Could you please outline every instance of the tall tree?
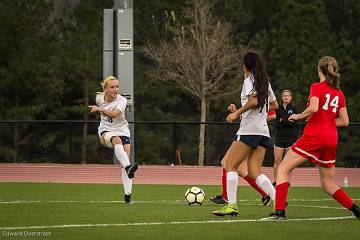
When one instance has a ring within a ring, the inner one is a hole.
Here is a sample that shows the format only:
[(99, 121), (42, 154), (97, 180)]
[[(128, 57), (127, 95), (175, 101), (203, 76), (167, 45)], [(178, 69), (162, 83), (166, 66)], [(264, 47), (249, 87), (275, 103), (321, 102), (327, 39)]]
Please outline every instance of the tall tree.
[(253, 46), (262, 50), (268, 63), (268, 68), (274, 82), (274, 89), (280, 90), (287, 88), (293, 90), (297, 101), (303, 107), (308, 93), (308, 89), (302, 86), (308, 86), (317, 79), (317, 72), (316, 68), (317, 62), (321, 56), (333, 54), (332, 48), (334, 41), (334, 36), (329, 33), (330, 29), (330, 25), (325, 13), (325, 8), (322, 0), (307, 1), (285, 0), (280, 4), (269, 20), (271, 23), (271, 27), (264, 30), (256, 35), (253, 42)]
[[(202, 0), (193, 0), (191, 7), (185, 9), (184, 14), (186, 21), (179, 23), (176, 19), (175, 12), (169, 13), (169, 21), (167, 27), (168, 31), (168, 39), (162, 40), (156, 45), (149, 43), (146, 49), (146, 53), (155, 63), (158, 67), (155, 74), (163, 81), (170, 81), (174, 82), (184, 90), (200, 99), (200, 121), (205, 123), (206, 119), (208, 102), (239, 91), (240, 81), (242, 77), (240, 73), (240, 57), (242, 48), (234, 46), (230, 36), (231, 30), (231, 26), (224, 21), (217, 19), (212, 12), (212, 6), (208, 1)], [(199, 166), (204, 165), (205, 137), (205, 124), (201, 124), (199, 136)]]
[[(56, 62), (58, 73), (62, 78), (66, 79), (68, 92), (65, 96), (71, 107), (68, 109), (68, 113), (79, 116), (85, 121), (89, 121), (88, 111), (89, 101), (89, 94), (94, 98), (102, 76), (101, 70), (102, 52), (102, 19), (103, 7), (101, 1), (79, 1), (77, 5), (72, 5), (73, 11), (57, 10), (64, 13), (58, 17), (60, 21), (59, 26), (59, 31), (58, 47), (63, 50), (59, 54), (61, 61)], [(81, 146), (80, 163), (86, 163), (87, 155), (88, 123), (82, 124), (81, 141)]]
[[(51, 6), (48, 1), (14, 1), (6, 0), (0, 2), (0, 47), (1, 51), (0, 58), (0, 77), (1, 81), (0, 96), (0, 102), (3, 106), (0, 111), (2, 119), (29, 120), (38, 118), (42, 113), (57, 104), (56, 98), (49, 102), (48, 99), (61, 93), (62, 87), (61, 81), (57, 81), (51, 74), (51, 69), (49, 69), (50, 56), (53, 51), (51, 41), (53, 37), (50, 30), (52, 26), (48, 20)], [(24, 160), (19, 157), (18, 151), (18, 147), (28, 148), (31, 143), (31, 139), (37, 132), (27, 128), (25, 124), (21, 126), (14, 124), (11, 135), (13, 139), (11, 146), (4, 149), (0, 148), (0, 152), (6, 155), (12, 161)]]

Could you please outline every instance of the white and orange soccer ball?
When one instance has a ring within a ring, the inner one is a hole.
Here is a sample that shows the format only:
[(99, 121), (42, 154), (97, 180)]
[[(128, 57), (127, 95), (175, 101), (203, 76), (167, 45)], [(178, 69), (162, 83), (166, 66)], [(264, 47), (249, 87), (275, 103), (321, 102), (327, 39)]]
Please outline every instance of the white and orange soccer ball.
[(195, 204), (200, 205), (202, 204), (205, 198), (205, 193), (201, 188), (197, 187), (192, 187), (188, 189), (185, 194), (185, 199), (188, 204), (191, 205)]

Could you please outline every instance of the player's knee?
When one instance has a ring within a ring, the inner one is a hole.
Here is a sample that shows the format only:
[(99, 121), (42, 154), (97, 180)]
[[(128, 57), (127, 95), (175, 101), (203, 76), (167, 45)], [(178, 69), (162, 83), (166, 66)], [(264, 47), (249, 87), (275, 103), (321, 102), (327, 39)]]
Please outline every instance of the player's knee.
[(233, 163), (226, 162), (225, 167), (226, 171), (233, 171), (237, 172), (238, 167), (239, 166)]
[(122, 144), (122, 142), (120, 138), (121, 137), (116, 136), (112, 138), (112, 143), (114, 146), (118, 144)]

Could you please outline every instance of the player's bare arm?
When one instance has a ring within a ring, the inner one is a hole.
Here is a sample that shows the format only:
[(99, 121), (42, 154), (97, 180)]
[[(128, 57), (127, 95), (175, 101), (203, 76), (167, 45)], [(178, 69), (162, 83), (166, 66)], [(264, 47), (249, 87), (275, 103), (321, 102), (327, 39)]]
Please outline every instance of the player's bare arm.
[(227, 111), (230, 111), (232, 113), (236, 111), (237, 109), (236, 105), (234, 104), (230, 104), (227, 109), (229, 110)]
[(339, 127), (345, 127), (349, 125), (349, 119), (346, 107), (344, 107), (339, 109), (339, 115), (337, 119), (336, 117), (336, 126)]
[(103, 108), (101, 108), (97, 106), (89, 106), (89, 108), (91, 108), (90, 112), (99, 112), (111, 118), (115, 118), (120, 115), (121, 111), (120, 110), (116, 108), (112, 110), (107, 110)]
[(309, 117), (318, 111), (319, 102), (319, 98), (317, 97), (313, 97), (310, 99), (310, 103), (309, 105), (302, 113), (298, 114), (293, 114), (287, 119), (292, 122), (300, 120), (305, 119)]
[(236, 120), (237, 119), (239, 119), (242, 114), (247, 111), (251, 109), (252, 109), (258, 105), (258, 100), (257, 95), (253, 94), (251, 95), (250, 95), (247, 102), (240, 108), (234, 112), (228, 115), (226, 119), (227, 122), (232, 122)]
[(271, 102), (270, 102), (269, 106), (269, 110), (274, 110), (278, 109), (278, 103), (276, 99), (275, 101)]

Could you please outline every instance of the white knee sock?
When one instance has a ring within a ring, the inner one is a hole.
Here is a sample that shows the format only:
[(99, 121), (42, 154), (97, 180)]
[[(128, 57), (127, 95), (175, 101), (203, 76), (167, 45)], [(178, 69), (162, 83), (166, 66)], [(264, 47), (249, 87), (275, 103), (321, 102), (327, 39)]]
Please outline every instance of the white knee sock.
[(227, 179), (227, 187), (226, 185), (228, 198), (228, 203), (232, 204), (236, 204), (237, 196), (238, 177), (238, 173), (234, 171), (229, 171), (226, 173)]
[(266, 175), (262, 174), (260, 174), (256, 179), (256, 183), (264, 192), (270, 196), (272, 200), (275, 200), (275, 189), (270, 180)]
[(130, 164), (129, 158), (124, 149), (122, 144), (116, 144), (114, 147), (114, 152), (116, 157), (120, 163), (124, 168)]
[(121, 168), (122, 181), (123, 183), (125, 195), (126, 194), (128, 195), (131, 194), (132, 190), (132, 179), (129, 179), (127, 173), (124, 168)]

